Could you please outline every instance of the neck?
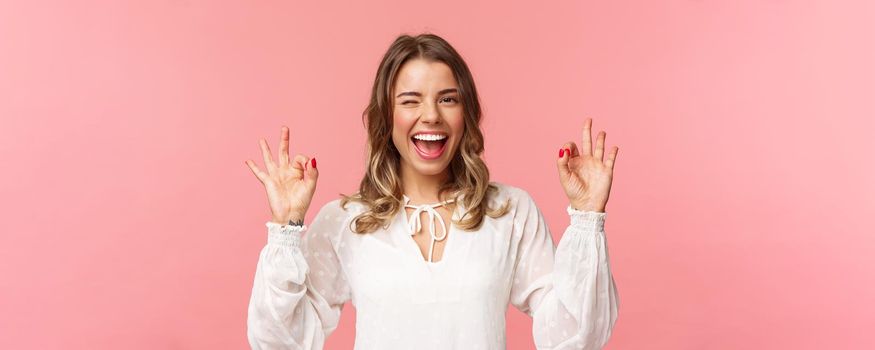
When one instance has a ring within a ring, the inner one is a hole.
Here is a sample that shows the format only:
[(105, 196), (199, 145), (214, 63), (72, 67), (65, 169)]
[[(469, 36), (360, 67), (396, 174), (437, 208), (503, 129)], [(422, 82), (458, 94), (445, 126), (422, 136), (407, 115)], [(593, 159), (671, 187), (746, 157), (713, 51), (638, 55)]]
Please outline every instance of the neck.
[(449, 172), (446, 168), (440, 174), (430, 175), (420, 173), (411, 167), (406, 165), (401, 167), (401, 172), (400, 172), (404, 194), (408, 196), (413, 203), (434, 203), (439, 201), (438, 195), (441, 185), (445, 183), (449, 176)]

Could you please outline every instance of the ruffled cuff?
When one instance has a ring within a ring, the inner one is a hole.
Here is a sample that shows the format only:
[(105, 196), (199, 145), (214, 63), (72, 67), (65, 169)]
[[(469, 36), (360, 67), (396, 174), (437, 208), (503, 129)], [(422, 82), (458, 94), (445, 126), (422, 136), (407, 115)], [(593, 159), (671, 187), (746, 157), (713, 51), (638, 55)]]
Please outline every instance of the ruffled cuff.
[(606, 212), (584, 211), (575, 209), (569, 204), (566, 209), (567, 212), (570, 216), (571, 224), (589, 230), (595, 229), (598, 231), (604, 231), (604, 224), (607, 214)]
[(269, 221), (265, 224), (268, 229), (268, 244), (274, 244), (285, 247), (300, 247), (301, 238), (303, 233), (307, 228), (306, 224), (301, 226), (295, 225), (281, 224)]

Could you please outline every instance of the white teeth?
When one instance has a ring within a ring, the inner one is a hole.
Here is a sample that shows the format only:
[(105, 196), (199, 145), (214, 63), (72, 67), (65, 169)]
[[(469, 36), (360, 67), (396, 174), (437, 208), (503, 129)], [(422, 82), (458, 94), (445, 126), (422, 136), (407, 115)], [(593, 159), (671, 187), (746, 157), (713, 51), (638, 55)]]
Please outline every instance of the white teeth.
[(444, 139), (448, 137), (445, 135), (441, 135), (423, 134), (419, 134), (414, 136), (415, 139), (426, 141), (436, 141)]

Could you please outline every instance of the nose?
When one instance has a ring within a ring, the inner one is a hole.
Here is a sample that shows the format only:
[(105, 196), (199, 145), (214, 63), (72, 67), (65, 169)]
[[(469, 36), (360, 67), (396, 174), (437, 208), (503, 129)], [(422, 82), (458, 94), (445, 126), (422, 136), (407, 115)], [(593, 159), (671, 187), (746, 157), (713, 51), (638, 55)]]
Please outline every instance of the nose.
[(422, 105), (423, 107), (422, 115), (420, 119), (424, 122), (428, 123), (439, 124), (442, 118), (436, 102), (431, 102), (429, 103), (425, 103)]

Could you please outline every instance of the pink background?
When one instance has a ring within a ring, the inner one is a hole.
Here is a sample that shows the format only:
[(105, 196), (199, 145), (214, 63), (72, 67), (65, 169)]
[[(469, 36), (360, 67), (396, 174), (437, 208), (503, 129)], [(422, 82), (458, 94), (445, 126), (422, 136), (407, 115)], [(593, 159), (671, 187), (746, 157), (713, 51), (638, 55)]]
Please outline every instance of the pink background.
[[(875, 128), (875, 6), (865, 1), (590, 1), (558, 5), (469, 2), (330, 2), (173, 0), (169, 1), (0, 1), (0, 136), (2, 219), (0, 223), (0, 348), (63, 349), (244, 349), (246, 312), (258, 252), (266, 242), (267, 204), (263, 189), (243, 163), (246, 158), (261, 164), (256, 140), (265, 136), (274, 148), (283, 123), (292, 129), (291, 150), (317, 157), (321, 175), (315, 205), (354, 191), (363, 172), (365, 135), (359, 120), (381, 55), (397, 34), (430, 31), (443, 36), (463, 54), (473, 71), (485, 108), (486, 159), (495, 180), (524, 188), (534, 195), (558, 241), (568, 222), (554, 163), (561, 143), (579, 140), (583, 118), (593, 116), (596, 130), (607, 130), (608, 146), (620, 145), (607, 225), (612, 264), (621, 299), (620, 316), (608, 349), (871, 348), (875, 345), (875, 287), (873, 247), (875, 230), (875, 143), (870, 135)], [(508, 349), (531, 349), (531, 319), (510, 308)], [(354, 309), (348, 304), (329, 348), (351, 349), (354, 337)]]

